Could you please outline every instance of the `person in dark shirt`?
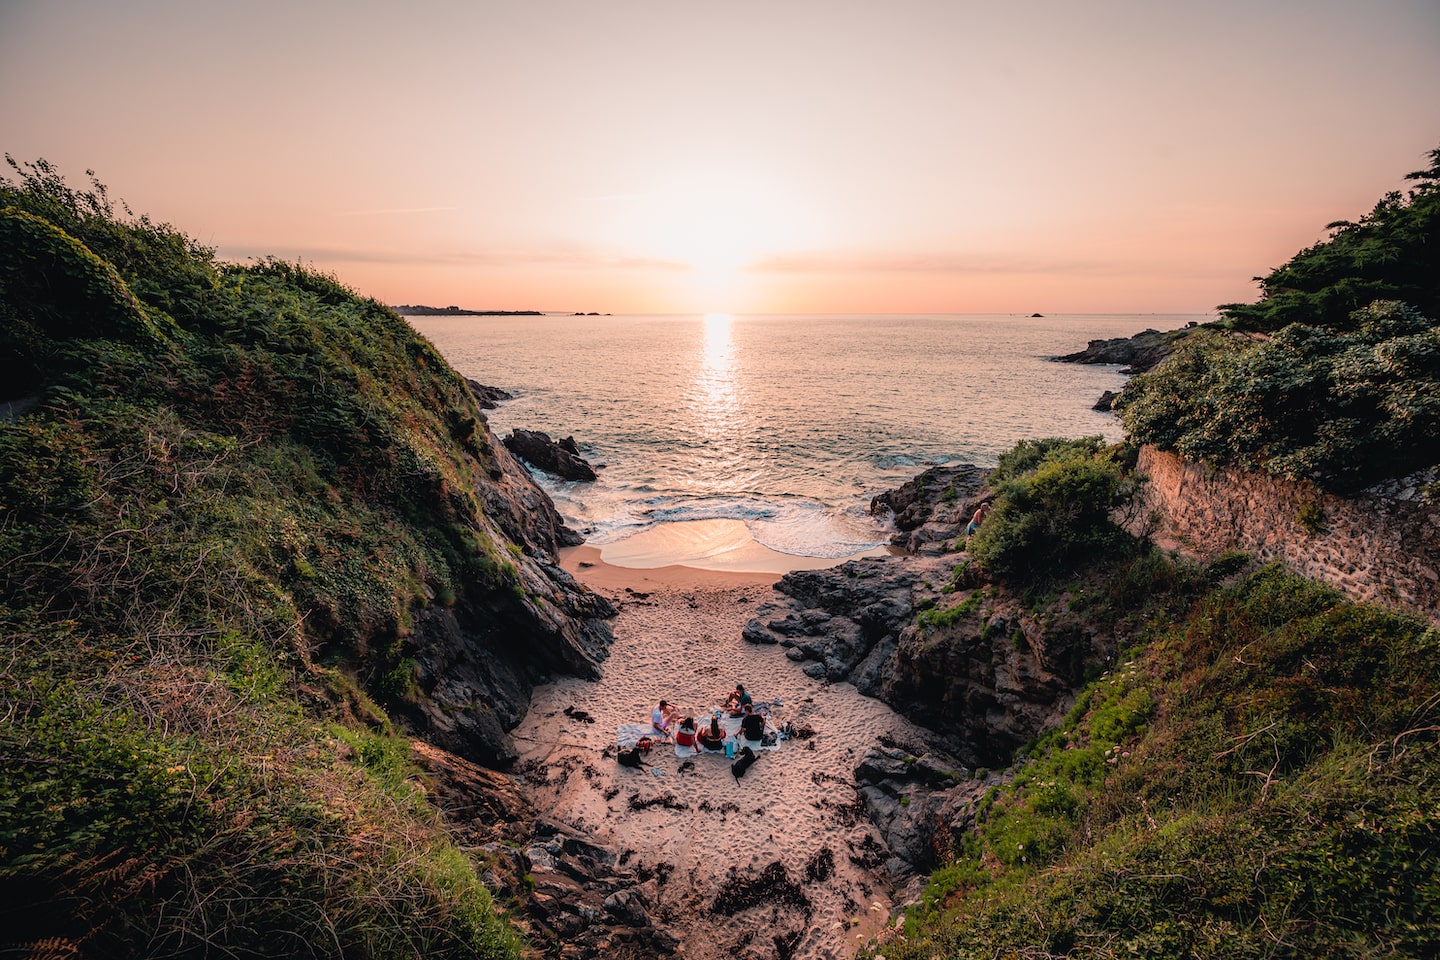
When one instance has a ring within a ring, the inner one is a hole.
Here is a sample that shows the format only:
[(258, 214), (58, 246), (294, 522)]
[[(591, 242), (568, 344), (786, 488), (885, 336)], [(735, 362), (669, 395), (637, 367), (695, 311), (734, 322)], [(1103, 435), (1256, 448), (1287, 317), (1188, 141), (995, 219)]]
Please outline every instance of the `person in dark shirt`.
[(754, 711), (752, 704), (746, 703), (742, 709), (743, 717), (741, 721), (741, 728), (740, 733), (749, 746), (753, 748), (758, 748), (763, 738), (765, 729), (765, 720), (764, 716)]
[(752, 704), (752, 698), (742, 684), (737, 683), (735, 689), (728, 697), (725, 705), (731, 716), (742, 716), (745, 707)]
[(712, 716), (709, 728), (698, 732), (698, 744), (705, 749), (718, 751), (723, 749), (726, 735), (720, 726), (718, 716)]

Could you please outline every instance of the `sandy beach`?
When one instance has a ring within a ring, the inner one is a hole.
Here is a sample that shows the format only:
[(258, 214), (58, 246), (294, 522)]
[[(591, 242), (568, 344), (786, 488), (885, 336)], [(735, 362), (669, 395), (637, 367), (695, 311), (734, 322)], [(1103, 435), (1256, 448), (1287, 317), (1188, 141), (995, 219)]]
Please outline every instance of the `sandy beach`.
[[(860, 805), (851, 772), (882, 735), (913, 743), (922, 739), (918, 731), (880, 702), (861, 696), (849, 685), (827, 685), (807, 677), (780, 647), (751, 645), (740, 636), (756, 605), (771, 597), (777, 571), (709, 570), (674, 564), (632, 569), (605, 562), (594, 547), (566, 550), (561, 563), (582, 581), (616, 602), (615, 643), (599, 682), (567, 679), (536, 689), (528, 718), (512, 733), (522, 753), (517, 772), (540, 812), (592, 835), (643, 878), (651, 915), (681, 941), (681, 955), (699, 960), (742, 957), (847, 958), (888, 921), (895, 894), (878, 835)], [(743, 682), (758, 701), (772, 702), (775, 716), (815, 732), (765, 751), (741, 781), (732, 776), (730, 762), (717, 753), (679, 759), (670, 744), (657, 744), (642, 771), (618, 765), (614, 747), (619, 725), (644, 722), (662, 697), (697, 718), (708, 718), (737, 682)], [(594, 723), (577, 722), (565, 714), (566, 707), (590, 714)]]

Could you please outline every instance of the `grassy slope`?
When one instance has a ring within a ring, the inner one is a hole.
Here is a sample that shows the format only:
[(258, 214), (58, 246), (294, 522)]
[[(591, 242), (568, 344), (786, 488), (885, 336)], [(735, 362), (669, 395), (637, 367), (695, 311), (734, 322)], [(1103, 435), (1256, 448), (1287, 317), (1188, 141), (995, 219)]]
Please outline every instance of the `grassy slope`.
[[(1091, 615), (1110, 617), (1129, 609), (1144, 637), (1120, 666), (1085, 690), (1064, 726), (1024, 752), (1015, 780), (990, 792), (978, 814), (975, 832), (950, 866), (938, 871), (899, 935), (878, 949), (888, 959), (917, 957), (1073, 956), (1319, 957), (1432, 956), (1440, 945), (1440, 796), (1440, 637), (1417, 620), (1346, 601), (1333, 592), (1272, 567), (1233, 575), (1223, 587), (1210, 585), (1234, 569), (1236, 557), (1203, 571), (1151, 554), (1130, 562), (1098, 593)], [(1142, 613), (1121, 597), (1143, 598)]]
[[(1013, 781), (992, 791), (977, 814), (975, 831), (909, 914), (902, 932), (874, 948), (886, 957), (1431, 957), (1440, 952), (1440, 636), (1420, 620), (1360, 604), (1273, 567), (1238, 574), (1234, 556), (1203, 570), (1154, 554), (1130, 558), (1114, 552), (1091, 576), (1089, 617), (1126, 618), (1139, 642), (1121, 667), (1085, 690), (1065, 726), (1026, 751)], [(1224, 308), (1235, 327), (1266, 333), (1250, 341), (1205, 330), (1157, 370), (1132, 380), (1121, 404), (1131, 442), (1153, 442), (1198, 459), (1244, 463), (1346, 490), (1435, 464), (1440, 332), (1434, 322), (1440, 213), (1440, 150), (1410, 196), (1390, 195), (1360, 224), (1340, 224), (1333, 239), (1301, 253), (1263, 281), (1265, 296), (1256, 306)], [(1103, 518), (1124, 486), (1106, 453), (1087, 461), (1081, 441), (1049, 463), (1042, 445), (1012, 451), (1013, 477), (1000, 470), (997, 506), (972, 545), (970, 561), (996, 577), (1050, 580), (1085, 555), (1120, 549)]]
[(402, 648), (411, 609), (473, 588), (514, 589), (507, 554), (476, 500), (475, 483), (494, 463), (468, 387), (399, 317), (328, 279), (279, 262), (229, 268), (171, 228), (116, 216), (100, 189), (75, 193), (43, 163), (0, 185), (4, 258), (0, 265), (0, 370), (9, 398), (24, 392), (34, 405), (15, 422), (0, 422), (0, 760), (0, 947), (94, 956), (233, 955), (509, 956), (519, 945), (417, 788), (404, 741), (393, 736), (376, 700), (403, 695), (412, 673)]

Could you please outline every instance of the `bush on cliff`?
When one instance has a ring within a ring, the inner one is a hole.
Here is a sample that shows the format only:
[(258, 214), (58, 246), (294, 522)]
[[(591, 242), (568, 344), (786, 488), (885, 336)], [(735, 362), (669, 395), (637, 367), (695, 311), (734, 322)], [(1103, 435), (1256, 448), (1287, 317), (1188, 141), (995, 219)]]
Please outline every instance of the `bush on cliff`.
[[(1013, 781), (989, 791), (955, 860), (934, 875), (922, 901), (907, 912), (903, 933), (871, 951), (892, 960), (1018, 956), (1121, 957), (1431, 957), (1440, 949), (1440, 857), (1440, 635), (1421, 620), (1350, 602), (1328, 589), (1268, 565), (1203, 594), (1188, 612), (1171, 620), (1157, 614), (1146, 630), (1148, 643), (1080, 694), (1066, 722), (1019, 757)], [(1216, 570), (1181, 578), (1189, 584), (1235, 579), (1229, 558)]]
[(1421, 182), (1407, 197), (1390, 194), (1361, 222), (1333, 224), (1333, 237), (1302, 252), (1262, 280), (1262, 299), (1254, 305), (1229, 304), (1221, 308), (1231, 328), (1251, 335), (1209, 331), (1185, 340), (1175, 354), (1152, 372), (1133, 378), (1115, 404), (1132, 441), (1175, 451), (1192, 460), (1257, 468), (1294, 479), (1310, 480), (1337, 493), (1350, 493), (1380, 481), (1440, 465), (1440, 225), (1440, 150), (1435, 150), (1429, 169), (1410, 175)]
[(276, 261), (229, 267), (171, 228), (116, 215), (101, 186), (73, 192), (47, 164), (13, 165), (19, 180), (1, 180), (0, 392), (25, 412), (0, 421), (0, 758), (0, 950), (83, 956), (516, 956), (518, 943), (402, 761), (406, 748), (372, 698), (405, 695), (409, 617), (436, 596), (488, 587), (508, 595), (514, 573), (484, 518), (475, 481), (495, 465), (467, 385), (397, 316), (326, 277)]
[(1264, 341), (1243, 345), (1225, 337), (1191, 339), (1157, 370), (1133, 379), (1116, 405), (1132, 439), (1172, 450), (1193, 461), (1253, 466), (1276, 475), (1313, 481), (1337, 493), (1354, 492), (1379, 481), (1440, 464), (1440, 325), (1400, 302), (1378, 302), (1355, 312), (1351, 330), (1336, 330), (1300, 324), (1291, 324)]
[(1113, 518), (1116, 512), (1133, 502), (1136, 480), (1123, 469), (1121, 449), (1107, 447), (1099, 436), (1073, 440), (1052, 439), (1022, 442), (1002, 456), (988, 483), (996, 492), (995, 501), (979, 530), (969, 541), (966, 552), (986, 573), (1003, 580), (1024, 582), (1062, 575), (1082, 561), (1095, 561), (1129, 545), (1131, 538)]

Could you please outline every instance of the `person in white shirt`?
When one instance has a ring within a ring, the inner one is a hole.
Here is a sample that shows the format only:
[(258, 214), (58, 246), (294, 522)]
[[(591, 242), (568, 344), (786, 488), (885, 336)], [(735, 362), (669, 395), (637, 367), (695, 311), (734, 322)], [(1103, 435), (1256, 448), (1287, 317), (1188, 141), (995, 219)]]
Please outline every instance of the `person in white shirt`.
[(668, 738), (673, 718), (674, 709), (663, 698), (652, 711), (652, 726), (656, 732)]

